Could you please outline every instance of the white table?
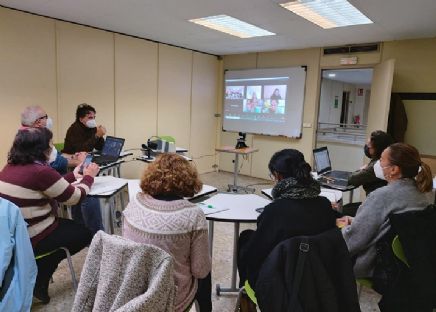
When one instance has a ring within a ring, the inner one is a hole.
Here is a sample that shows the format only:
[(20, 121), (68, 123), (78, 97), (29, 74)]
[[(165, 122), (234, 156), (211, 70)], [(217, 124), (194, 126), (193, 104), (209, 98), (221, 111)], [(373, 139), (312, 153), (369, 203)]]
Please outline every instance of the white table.
[[(103, 225), (106, 232), (113, 235), (115, 226), (121, 227), (122, 210), (124, 210), (126, 206), (122, 190), (128, 186), (128, 181), (125, 179), (118, 178), (111, 176), (100, 176), (94, 178), (94, 182), (88, 195), (90, 196), (99, 198)], [(120, 201), (120, 206), (121, 210), (116, 210), (116, 195), (119, 195)]]
[(212, 257), (214, 228), (214, 222), (229, 222), (234, 223), (234, 235), (233, 250), (232, 273), (230, 288), (221, 288), (220, 284), (216, 284), (216, 292), (218, 296), (223, 292), (238, 292), (239, 290), (236, 285), (237, 265), (237, 260), (238, 244), (240, 223), (256, 223), (259, 213), (255, 210), (258, 208), (262, 208), (271, 202), (270, 201), (260, 196), (253, 194), (247, 194), (241, 195), (230, 193), (223, 194), (218, 194), (208, 199), (203, 202), (204, 205), (210, 205), (218, 210), (225, 209), (225, 210), (214, 213), (207, 214), (206, 218), (209, 222), (209, 239), (210, 253)]

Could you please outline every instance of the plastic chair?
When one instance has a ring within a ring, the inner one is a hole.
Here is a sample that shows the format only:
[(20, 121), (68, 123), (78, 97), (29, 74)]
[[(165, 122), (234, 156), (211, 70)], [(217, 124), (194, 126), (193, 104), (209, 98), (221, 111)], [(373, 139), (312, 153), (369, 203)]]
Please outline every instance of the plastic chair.
[[(394, 255), (407, 266), (410, 267), (405, 256), (403, 248), (399, 239), (398, 235), (396, 235), (393, 240), (391, 245)], [(360, 301), (361, 290), (362, 292), (362, 287), (373, 288), (373, 283), (371, 279), (363, 278), (361, 279), (357, 279), (356, 281), (359, 286), (358, 293), (358, 297)]]
[(67, 256), (67, 259), (70, 272), (72, 277), (72, 281), (74, 290), (77, 290), (78, 284), (73, 266), (72, 261), (71, 255), (69, 251), (66, 247), (61, 247), (57, 249), (43, 254), (37, 255), (35, 256), (35, 260), (38, 260), (50, 255), (56, 252), (60, 249), (64, 250)]
[(237, 312), (240, 310), (241, 306), (241, 299), (243, 294), (245, 293), (251, 301), (253, 303), (257, 306), (257, 300), (255, 294), (255, 292), (251, 287), (248, 281), (249, 280), (246, 280), (243, 287), (239, 290), (236, 304), (235, 311), (236, 312)]
[(54, 143), (54, 146), (58, 152), (62, 152), (60, 151), (63, 150), (64, 146), (64, 143)]
[(175, 141), (174, 137), (170, 136), (159, 136), (160, 139), (165, 141), (175, 143)]

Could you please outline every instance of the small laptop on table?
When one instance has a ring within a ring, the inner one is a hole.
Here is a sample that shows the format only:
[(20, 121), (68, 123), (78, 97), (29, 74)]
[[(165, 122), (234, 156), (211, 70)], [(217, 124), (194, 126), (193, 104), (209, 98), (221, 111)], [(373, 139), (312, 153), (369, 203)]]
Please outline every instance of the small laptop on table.
[(111, 136), (107, 136), (100, 155), (94, 155), (92, 161), (93, 162), (99, 165), (104, 165), (115, 162), (119, 159), (120, 155), (121, 152), (124, 145), (125, 139)]
[(320, 184), (324, 186), (341, 190), (345, 190), (349, 187), (348, 180), (351, 174), (351, 172), (346, 171), (332, 170), (329, 154), (327, 147), (321, 147), (313, 150), (314, 160), (316, 169), (318, 176), (318, 180)]

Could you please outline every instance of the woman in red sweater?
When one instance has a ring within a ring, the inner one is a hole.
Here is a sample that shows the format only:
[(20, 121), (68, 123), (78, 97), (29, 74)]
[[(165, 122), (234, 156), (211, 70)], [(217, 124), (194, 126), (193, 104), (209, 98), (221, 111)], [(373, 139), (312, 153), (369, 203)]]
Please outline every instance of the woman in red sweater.
[[(56, 213), (59, 202), (71, 205), (79, 202), (86, 197), (99, 170), (97, 164), (91, 164), (83, 170), (83, 177), (80, 183), (74, 185), (70, 184), (82, 176), (78, 174), (79, 166), (73, 171), (62, 177), (59, 173), (48, 165), (53, 147), (52, 138), (52, 132), (46, 128), (29, 128), (18, 131), (8, 156), (8, 163), (0, 173), (0, 196), (14, 203), (18, 206), (28, 226), (28, 231), (35, 255), (47, 253), (62, 247), (67, 247), (72, 254), (76, 253), (88, 245), (92, 237), (90, 232), (84, 227), (75, 223), (71, 220), (57, 218)], [(65, 258), (65, 253), (62, 249), (52, 254), (37, 260), (38, 272), (34, 291), (34, 295), (44, 303), (49, 303), (48, 288), (49, 281), (59, 262)]]

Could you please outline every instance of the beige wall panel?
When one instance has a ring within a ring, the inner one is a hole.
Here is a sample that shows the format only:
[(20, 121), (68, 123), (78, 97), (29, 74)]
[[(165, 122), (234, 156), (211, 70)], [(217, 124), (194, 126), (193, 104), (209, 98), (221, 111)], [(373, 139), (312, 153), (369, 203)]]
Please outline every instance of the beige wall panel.
[[(336, 67), (341, 68), (364, 67), (372, 67), (372, 65), (379, 63), (381, 59), (381, 52), (373, 52), (369, 53), (361, 53), (343, 54), (333, 55), (321, 56), (320, 63), (321, 68), (329, 68)], [(340, 59), (344, 57), (351, 57), (357, 56), (359, 62), (354, 66), (347, 65), (345, 66), (340, 64)], [(321, 51), (322, 54), (322, 48)]]
[(230, 69), (234, 70), (241, 69), (247, 69), (256, 68), (257, 64), (257, 53), (251, 53), (247, 54), (243, 54), (229, 55), (224, 57), (223, 60), (224, 65), (224, 69)]
[(61, 138), (65, 137), (66, 130), (75, 119), (75, 113), (77, 105), (85, 102), (93, 106), (97, 112), (97, 124), (103, 124), (107, 129), (107, 135), (114, 135), (114, 43), (113, 34), (108, 32), (62, 22), (56, 22), (58, 62), (58, 85), (59, 107), (59, 121), (61, 125)]
[(431, 39), (407, 40), (387, 42), (383, 43), (383, 60), (392, 59), (396, 59), (393, 84), (392, 89), (393, 92), (436, 92), (436, 59), (435, 55), (436, 47), (436, 38)]
[(406, 111), (408, 120), (408, 125), (405, 137), (405, 142), (415, 146), (419, 150), (420, 154), (431, 155), (436, 155), (436, 131), (435, 127), (436, 121), (436, 101), (422, 101), (404, 101)]
[(169, 135), (174, 137), (176, 141), (176, 145), (180, 147), (190, 148), (190, 142), (191, 108), (190, 104), (191, 100), (192, 59), (192, 51), (161, 44), (159, 44), (158, 102), (158, 135)]
[[(0, 169), (7, 162), (7, 154), (10, 148), (17, 130), (20, 125), (20, 113), (28, 105), (41, 105), (54, 120), (55, 126), (58, 125), (56, 104), (56, 77), (54, 21), (49, 19), (39, 17), (3, 8), (0, 8), (0, 36), (1, 40), (0, 47), (0, 105), (2, 109), (2, 120), (1, 124), (2, 142), (0, 149)], [(57, 139), (57, 132), (55, 127), (55, 139)]]
[[(126, 139), (124, 149), (140, 148), (142, 143), (146, 142), (148, 137), (156, 134), (157, 126), (157, 80), (158, 52), (157, 43), (115, 34), (115, 132), (118, 136)], [(133, 178), (139, 178), (142, 171), (138, 169), (138, 162), (131, 162), (123, 164), (122, 171), (124, 177)]]
[(218, 118), (214, 116), (217, 106), (217, 102), (218, 68), (218, 61), (216, 57), (200, 53), (194, 52), (193, 57), (192, 88), (191, 121), (191, 141), (189, 153), (194, 160), (198, 170), (201, 173), (214, 171), (213, 165), (215, 164), (215, 159), (216, 133)]

